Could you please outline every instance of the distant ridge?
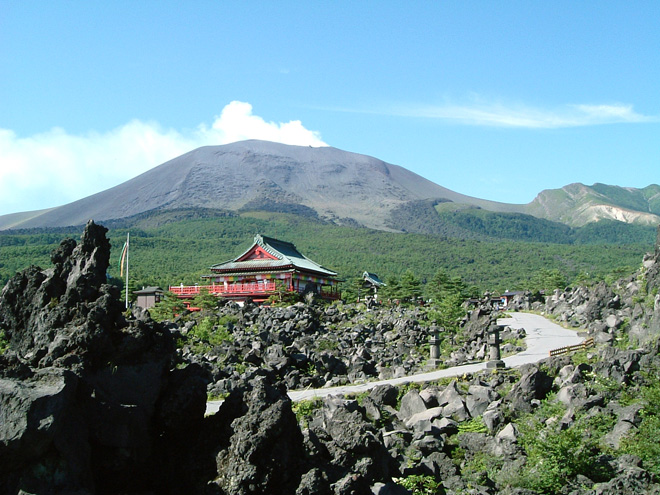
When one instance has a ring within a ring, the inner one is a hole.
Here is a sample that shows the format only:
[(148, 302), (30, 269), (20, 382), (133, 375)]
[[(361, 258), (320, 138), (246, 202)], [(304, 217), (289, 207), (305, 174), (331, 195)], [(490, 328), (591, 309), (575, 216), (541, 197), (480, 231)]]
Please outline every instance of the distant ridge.
[(457, 227), (445, 224), (449, 208), (437, 206), (452, 203), (458, 208), (468, 207), (506, 214), (524, 214), (574, 227), (602, 220), (609, 220), (645, 226), (660, 225), (660, 185), (651, 185), (643, 189), (625, 188), (619, 186), (571, 184), (560, 189), (542, 191), (531, 203), (524, 205), (500, 203), (463, 195), (436, 184), (400, 166), (389, 164), (376, 158), (329, 147), (294, 146), (264, 141), (250, 140), (219, 146), (201, 147), (175, 158), (115, 187), (65, 205), (44, 210), (0, 216), (0, 230), (59, 227), (85, 224), (90, 219), (102, 221), (121, 219), (156, 210), (195, 208), (241, 211), (253, 210), (291, 213), (346, 225), (359, 225), (379, 230), (444, 233), (456, 231)]
[(642, 189), (613, 186), (597, 183), (591, 186), (578, 183), (573, 183), (560, 189), (544, 190), (526, 207), (525, 212), (532, 215), (573, 226), (581, 226), (602, 220), (613, 220), (625, 223), (650, 226), (656, 226), (660, 224), (660, 186), (653, 184)]

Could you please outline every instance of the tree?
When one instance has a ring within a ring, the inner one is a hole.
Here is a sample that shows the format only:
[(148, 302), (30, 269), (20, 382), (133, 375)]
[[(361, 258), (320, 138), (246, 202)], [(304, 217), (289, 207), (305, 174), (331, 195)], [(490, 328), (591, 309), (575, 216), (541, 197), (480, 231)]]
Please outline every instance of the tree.
[(363, 298), (366, 292), (363, 286), (363, 279), (359, 277), (353, 277), (346, 282), (343, 286), (342, 291), (342, 297), (345, 301), (349, 302), (353, 302), (357, 301), (358, 297)]
[(192, 306), (197, 307), (203, 310), (212, 311), (218, 308), (218, 298), (210, 293), (207, 289), (202, 289), (199, 294), (194, 298), (192, 302)]
[(557, 289), (562, 289), (566, 287), (567, 283), (563, 274), (557, 269), (550, 269), (542, 268), (535, 276), (532, 280), (532, 289), (536, 292), (540, 292), (541, 290), (550, 291)]
[(381, 288), (381, 296), (385, 299), (393, 300), (401, 298), (399, 281), (396, 277), (392, 276), (387, 279), (385, 287)]
[(470, 297), (474, 291), (475, 287), (468, 288), (460, 276), (451, 277), (442, 269), (438, 269), (427, 289), (429, 297), (434, 301), (438, 301), (447, 296), (447, 294), (459, 294), (464, 300)]
[(289, 290), (289, 286), (287, 281), (281, 280), (276, 280), (275, 285), (275, 293), (268, 298), (268, 303), (273, 304), (290, 305), (300, 301), (302, 296), (297, 292)]
[(587, 272), (585, 271), (581, 271), (575, 276), (574, 280), (574, 284), (577, 286), (589, 286), (593, 285), (594, 281), (593, 277)]
[(454, 334), (458, 332), (460, 320), (466, 315), (466, 310), (463, 305), (464, 299), (459, 292), (446, 292), (441, 295), (439, 299), (433, 301), (433, 309), (429, 314), (436, 324), (445, 328), (446, 331)]
[(401, 278), (399, 285), (400, 300), (408, 302), (413, 302), (421, 297), (422, 293), (421, 288), (421, 283), (411, 270), (407, 270)]
[(174, 318), (177, 315), (182, 313), (186, 309), (185, 304), (170, 291), (166, 291), (163, 296), (160, 302), (148, 310), (152, 318), (157, 321), (162, 321)]

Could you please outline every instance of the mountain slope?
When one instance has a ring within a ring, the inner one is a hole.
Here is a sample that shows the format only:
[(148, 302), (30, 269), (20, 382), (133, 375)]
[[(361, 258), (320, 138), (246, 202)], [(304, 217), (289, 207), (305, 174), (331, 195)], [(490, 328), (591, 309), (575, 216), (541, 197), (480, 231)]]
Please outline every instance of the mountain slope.
[[(305, 206), (315, 211), (321, 218), (339, 223), (358, 223), (371, 228), (386, 229), (391, 210), (408, 201), (437, 198), (479, 206), (493, 211), (510, 211), (514, 206), (473, 198), (451, 191), (399, 166), (388, 164), (375, 158), (328, 147), (318, 148), (285, 145), (269, 142), (252, 140), (220, 146), (202, 147), (160, 165), (135, 178), (110, 189), (69, 204), (55, 208), (21, 222), (12, 221), (13, 228), (49, 227), (84, 224), (90, 218), (100, 221), (126, 217), (154, 209), (198, 207), (232, 210), (247, 209), (272, 209), (282, 211), (284, 206)], [(9, 224), (0, 217), (0, 228), (10, 228)]]

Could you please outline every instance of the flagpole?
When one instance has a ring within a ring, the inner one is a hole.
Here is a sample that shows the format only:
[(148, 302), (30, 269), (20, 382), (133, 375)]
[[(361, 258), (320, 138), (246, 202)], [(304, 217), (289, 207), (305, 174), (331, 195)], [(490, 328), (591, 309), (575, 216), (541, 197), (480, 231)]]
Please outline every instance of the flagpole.
[(129, 305), (129, 301), (128, 297), (129, 291), (128, 283), (129, 279), (129, 257), (130, 245), (129, 241), (130, 237), (130, 233), (127, 233), (126, 250), (126, 271), (125, 294), (125, 308), (128, 309)]

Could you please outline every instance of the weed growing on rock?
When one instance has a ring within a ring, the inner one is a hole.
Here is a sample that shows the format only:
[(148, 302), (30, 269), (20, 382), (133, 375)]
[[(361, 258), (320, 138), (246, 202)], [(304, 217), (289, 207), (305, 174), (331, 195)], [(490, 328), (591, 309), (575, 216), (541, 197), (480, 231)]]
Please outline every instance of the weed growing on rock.
[(642, 419), (638, 429), (631, 435), (623, 439), (621, 448), (623, 452), (635, 455), (642, 459), (643, 467), (660, 477), (660, 444), (658, 440), (660, 436), (660, 381), (657, 368), (645, 375), (646, 383), (638, 393), (644, 408), (640, 411)]
[(9, 341), (4, 330), (0, 328), (0, 355), (4, 354), (9, 347)]
[(621, 390), (621, 383), (615, 379), (610, 377), (606, 377), (593, 372), (586, 372), (585, 376), (590, 379), (589, 387), (594, 393), (598, 393), (608, 400), (614, 398)]
[(207, 401), (217, 401), (226, 399), (228, 397), (229, 393), (227, 393), (215, 394), (210, 392), (208, 393), (207, 394)]
[(482, 416), (478, 416), (467, 421), (463, 422), (458, 425), (458, 429), (459, 433), (464, 433), (468, 432), (473, 433), (488, 433), (488, 429), (484, 423)]
[(600, 446), (600, 438), (612, 427), (612, 419), (605, 415), (578, 418), (570, 427), (561, 426), (559, 419), (565, 410), (565, 406), (557, 401), (553, 396), (543, 401), (538, 411), (524, 416), (519, 423), (520, 438), (519, 442), (527, 454), (527, 461), (517, 473), (512, 474), (510, 484), (544, 493), (556, 493), (569, 482), (579, 475), (583, 475), (595, 481), (605, 480), (609, 478), (609, 466), (599, 461), (603, 452)]
[(323, 401), (319, 397), (307, 400), (303, 400), (292, 403), (292, 410), (294, 413), (298, 422), (303, 428), (307, 428), (309, 420), (312, 418), (314, 411), (322, 407)]
[(461, 475), (469, 485), (484, 485), (496, 479), (502, 468), (505, 462), (503, 458), (495, 456), (489, 453), (481, 451), (482, 452), (475, 452), (471, 459), (465, 462), (461, 469)]
[(400, 478), (395, 480), (398, 485), (402, 486), (412, 492), (413, 495), (434, 495), (444, 493), (444, 489), (441, 481), (436, 480), (433, 476), (415, 475), (411, 475), (404, 478)]
[(247, 365), (243, 362), (239, 362), (234, 365), (234, 371), (240, 375), (243, 375), (247, 370)]
[(338, 347), (338, 343), (335, 341), (327, 339), (322, 339), (318, 341), (317, 346), (317, 351), (321, 352), (327, 350), (336, 350)]
[(572, 364), (576, 366), (580, 364), (588, 364), (590, 365), (596, 363), (598, 360), (597, 356), (592, 352), (586, 350), (582, 350), (573, 353), (571, 357)]

